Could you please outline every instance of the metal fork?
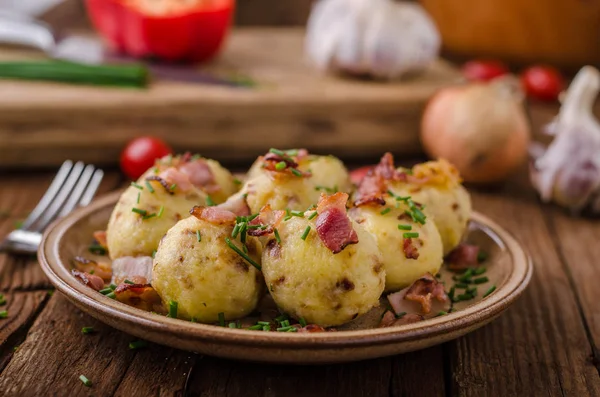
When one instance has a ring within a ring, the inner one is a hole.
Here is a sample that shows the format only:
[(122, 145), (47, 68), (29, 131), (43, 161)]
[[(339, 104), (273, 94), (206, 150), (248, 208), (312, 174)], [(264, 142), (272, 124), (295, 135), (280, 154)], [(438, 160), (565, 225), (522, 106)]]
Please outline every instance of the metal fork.
[(35, 208), (26, 219), (20, 228), (13, 231), (0, 243), (0, 251), (31, 254), (36, 252), (42, 238), (42, 232), (52, 221), (69, 213), (77, 206), (84, 206), (90, 203), (104, 175), (103, 171), (94, 167), (80, 162), (73, 163), (70, 159), (63, 163), (51, 184)]

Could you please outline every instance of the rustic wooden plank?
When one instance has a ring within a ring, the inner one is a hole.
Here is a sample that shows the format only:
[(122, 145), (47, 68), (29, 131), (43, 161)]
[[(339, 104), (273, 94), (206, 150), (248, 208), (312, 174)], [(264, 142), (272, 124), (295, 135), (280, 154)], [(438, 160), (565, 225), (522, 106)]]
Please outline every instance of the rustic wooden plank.
[(586, 327), (593, 342), (595, 362), (600, 372), (600, 310), (598, 304), (598, 289), (595, 281), (600, 279), (600, 267), (598, 263), (600, 256), (600, 247), (598, 240), (600, 233), (600, 225), (597, 219), (590, 219), (573, 217), (558, 208), (548, 206), (545, 211), (548, 217), (550, 230), (553, 236), (555, 243), (559, 248), (562, 259), (566, 266), (566, 270), (576, 294), (580, 307), (585, 318)]
[[(48, 172), (44, 173), (22, 175), (18, 173), (2, 176), (2, 189), (0, 189), (0, 239), (4, 238), (9, 232), (15, 228), (20, 221), (24, 220), (35, 206), (49, 185), (55, 174)], [(34, 255), (30, 257), (24, 256), (16, 256), (6, 253), (0, 253), (0, 292), (11, 290), (26, 290), (48, 288), (52, 287), (40, 268)], [(112, 190), (121, 184), (122, 177), (116, 172), (107, 172), (98, 191), (98, 195)]]
[(448, 395), (446, 391), (445, 372), (445, 366), (450, 365), (444, 362), (444, 345), (392, 357), (392, 369), (390, 383), (390, 397), (409, 396), (441, 396)]
[[(137, 352), (129, 349), (128, 345), (134, 338), (124, 333), (115, 330), (95, 320), (79, 311), (57, 292), (52, 296), (47, 305), (35, 321), (27, 336), (0, 376), (0, 388), (5, 396), (38, 396), (45, 395), (49, 392), (67, 391), (73, 395), (112, 395), (120, 383)], [(94, 383), (92, 389), (86, 388), (78, 378), (82, 373)], [(82, 335), (81, 328), (92, 325), (98, 332), (90, 335)]]
[(3, 294), (7, 304), (0, 305), (0, 311), (4, 310), (8, 310), (8, 317), (4, 319), (0, 319), (0, 373), (7, 364), (14, 353), (14, 351), (25, 338), (27, 331), (40, 311), (44, 306), (49, 293), (42, 291), (36, 291), (34, 292), (9, 292)]
[(473, 193), (475, 207), (512, 232), (529, 251), (533, 258), (535, 269), (531, 285), (520, 300), (506, 313), (491, 324), (450, 344), (449, 355), (453, 371), (451, 386), (453, 394), (464, 396), (499, 395), (600, 395), (600, 379), (595, 368), (589, 360), (592, 350), (582, 322), (574, 293), (547, 228), (543, 214), (530, 187), (525, 183), (514, 182), (510, 191), (478, 192)]
[(288, 0), (284, 1), (276, 0), (238, 0), (236, 6), (236, 10), (235, 21), (237, 25), (304, 25), (307, 20), (313, 0)]

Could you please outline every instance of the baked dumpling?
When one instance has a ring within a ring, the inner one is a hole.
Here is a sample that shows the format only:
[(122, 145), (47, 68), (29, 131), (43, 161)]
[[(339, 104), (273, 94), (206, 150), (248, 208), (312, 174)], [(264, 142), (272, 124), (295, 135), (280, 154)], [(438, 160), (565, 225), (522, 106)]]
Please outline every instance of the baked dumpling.
[(295, 216), (279, 222), (276, 228), (279, 236), (270, 235), (264, 248), (262, 258), (263, 272), (267, 287), (276, 304), (285, 312), (297, 319), (303, 318), (306, 322), (320, 325), (324, 327), (340, 325), (349, 322), (377, 305), (385, 284), (385, 272), (375, 239), (359, 225), (347, 216), (345, 204), (348, 196), (344, 193), (337, 193), (331, 196), (323, 196), (316, 210), (306, 211), (303, 216)]
[(233, 244), (243, 253), (245, 244), (248, 257), (260, 266), (261, 245), (255, 237), (247, 236), (244, 244), (231, 237), (237, 215), (217, 207), (195, 207), (192, 211), (194, 215), (179, 222), (169, 230), (160, 243), (153, 262), (152, 285), (165, 303), (172, 301), (177, 302), (179, 318), (198, 321), (204, 323), (213, 323), (219, 321), (219, 312), (227, 320), (241, 318), (251, 313), (255, 308), (262, 294), (264, 282), (260, 271), (229, 246)]

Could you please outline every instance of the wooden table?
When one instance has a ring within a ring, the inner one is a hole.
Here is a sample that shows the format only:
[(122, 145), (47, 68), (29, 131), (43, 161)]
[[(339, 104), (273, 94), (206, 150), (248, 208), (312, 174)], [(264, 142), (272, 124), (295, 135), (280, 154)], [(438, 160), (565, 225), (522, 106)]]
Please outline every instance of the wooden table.
[[(0, 320), (0, 395), (11, 396), (81, 395), (160, 396), (333, 396), (499, 396), (600, 396), (600, 308), (598, 304), (600, 272), (600, 222), (572, 218), (554, 207), (540, 204), (525, 178), (519, 178), (496, 190), (473, 190), (474, 207), (511, 231), (533, 256), (535, 270), (531, 284), (517, 304), (491, 324), (460, 339), (422, 351), (352, 364), (302, 367), (235, 362), (153, 345), (141, 350), (129, 350), (128, 344), (134, 337), (110, 328), (80, 312), (58, 293), (54, 294), (35, 259), (16, 258), (5, 254), (0, 254), (0, 292), (6, 295), (9, 318)], [(27, 173), (1, 176), (0, 196), (0, 238), (33, 208), (53, 176), (48, 173)], [(116, 172), (109, 172), (101, 190), (107, 192), (124, 184)], [(87, 336), (80, 332), (83, 326), (93, 326), (99, 333)], [(82, 373), (94, 383), (87, 389), (78, 378)]]

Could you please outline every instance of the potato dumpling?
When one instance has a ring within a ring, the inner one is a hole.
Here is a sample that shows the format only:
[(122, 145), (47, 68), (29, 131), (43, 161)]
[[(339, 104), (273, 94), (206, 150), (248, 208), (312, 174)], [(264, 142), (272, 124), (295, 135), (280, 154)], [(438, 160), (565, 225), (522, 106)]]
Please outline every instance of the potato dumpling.
[[(160, 243), (153, 262), (152, 285), (165, 303), (176, 301), (178, 305), (178, 318), (189, 319), (193, 318), (201, 323), (211, 323), (219, 321), (219, 313), (223, 313), (226, 320), (241, 318), (251, 313), (255, 308), (263, 290), (262, 274), (227, 245), (225, 238), (231, 235), (233, 224), (215, 224), (192, 216), (179, 222), (169, 230)], [(254, 237), (248, 237), (246, 241), (249, 256), (260, 263), (260, 245)], [(231, 241), (241, 249), (241, 242)], [(200, 231), (200, 241), (198, 241), (198, 231)]]
[(425, 206), (424, 212), (432, 217), (437, 227), (441, 237), (444, 249), (444, 255), (448, 254), (453, 249), (458, 246), (466, 230), (472, 210), (470, 196), (466, 190), (460, 183), (460, 179), (455, 168), (444, 160), (415, 165), (412, 170), (411, 178), (407, 181), (392, 181), (388, 187), (393, 193), (399, 196), (411, 196), (412, 200)]
[[(157, 247), (160, 239), (168, 230), (180, 220), (189, 216), (189, 210), (195, 205), (205, 204), (206, 194), (199, 189), (193, 188), (185, 192), (176, 187), (171, 190), (169, 186), (163, 186), (159, 180), (146, 181), (146, 177), (153, 176), (155, 172), (151, 170), (138, 179), (136, 186), (133, 185), (127, 188), (118, 201), (111, 215), (107, 229), (107, 244), (110, 257), (114, 259), (126, 256), (150, 256)], [(149, 184), (152, 190), (148, 189)]]
[[(275, 237), (269, 240), (264, 249), (262, 259), (262, 268), (266, 283), (275, 302), (281, 309), (297, 319), (303, 318), (308, 322), (326, 327), (340, 325), (350, 321), (377, 305), (385, 284), (385, 273), (378, 248), (375, 239), (359, 225), (352, 220), (352, 226), (358, 237), (358, 243), (346, 246), (341, 252), (335, 254), (325, 246), (315, 228), (315, 219), (309, 220), (310, 210), (303, 218), (295, 217), (281, 223), (278, 227), (281, 243), (277, 243)], [(305, 240), (301, 238), (309, 225), (311, 229)]]
[(302, 171), (310, 171), (312, 175), (310, 179), (317, 191), (332, 192), (339, 191), (349, 193), (352, 189), (352, 184), (350, 180), (349, 173), (341, 160), (331, 155), (326, 156), (318, 155), (311, 155), (301, 160), (298, 168)]
[[(350, 216), (366, 230), (374, 236), (382, 255), (382, 260), (386, 274), (386, 291), (395, 291), (408, 286), (425, 273), (437, 274), (443, 262), (443, 250), (441, 238), (433, 220), (426, 220), (424, 224), (413, 221), (411, 217), (404, 212), (410, 209), (405, 203), (398, 203), (398, 208), (394, 205), (386, 207), (368, 205), (352, 208), (349, 212)], [(417, 233), (419, 237), (403, 237), (409, 233)]]
[(291, 174), (274, 172), (267, 172), (246, 182), (240, 193), (241, 194), (246, 194), (246, 201), (252, 213), (259, 212), (261, 208), (268, 204), (272, 209), (279, 210), (287, 209), (294, 210), (305, 210), (318, 201), (319, 194), (308, 177), (299, 177)]

